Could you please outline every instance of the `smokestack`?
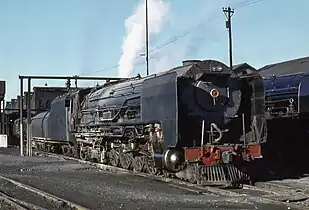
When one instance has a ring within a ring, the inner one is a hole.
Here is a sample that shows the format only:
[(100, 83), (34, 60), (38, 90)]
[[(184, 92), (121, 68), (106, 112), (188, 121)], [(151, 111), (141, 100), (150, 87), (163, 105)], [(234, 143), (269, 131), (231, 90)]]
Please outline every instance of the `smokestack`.
[(195, 64), (201, 62), (200, 60), (183, 60), (182, 63), (183, 66)]

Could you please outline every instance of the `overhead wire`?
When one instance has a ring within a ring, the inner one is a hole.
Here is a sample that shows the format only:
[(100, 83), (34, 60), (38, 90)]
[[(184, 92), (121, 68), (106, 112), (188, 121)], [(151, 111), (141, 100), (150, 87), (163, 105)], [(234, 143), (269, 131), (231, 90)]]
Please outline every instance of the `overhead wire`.
[[(194, 29), (198, 28), (202, 25), (205, 24), (205, 20), (204, 20), (200, 22), (200, 23), (189, 29), (188, 29), (179, 35), (178, 36), (174, 36), (167, 41), (160, 45), (156, 47), (149, 51), (149, 55), (181, 39), (185, 37), (186, 37), (192, 33), (193, 33)], [(247, 6), (261, 2), (266, 0), (246, 0), (235, 3), (234, 5), (230, 5), (235, 9), (242, 8)], [(119, 67), (119, 64), (115, 64), (111, 66), (106, 68), (95, 70), (96, 71), (86, 72), (79, 75), (84, 75), (97, 73), (99, 72), (108, 71)], [(138, 56), (133, 59), (130, 61), (134, 62), (144, 57)], [(139, 66), (145, 64), (145, 60), (144, 62), (136, 66)], [(151, 60), (154, 58), (149, 57), (149, 60)], [(211, 18), (216, 18), (214, 17), (213, 17)]]
[(263, 1), (265, 0), (253, 0), (249, 1), (243, 1), (238, 3), (244, 3), (237, 6), (237, 4), (233, 6), (236, 8), (239, 8), (251, 5), (259, 2)]

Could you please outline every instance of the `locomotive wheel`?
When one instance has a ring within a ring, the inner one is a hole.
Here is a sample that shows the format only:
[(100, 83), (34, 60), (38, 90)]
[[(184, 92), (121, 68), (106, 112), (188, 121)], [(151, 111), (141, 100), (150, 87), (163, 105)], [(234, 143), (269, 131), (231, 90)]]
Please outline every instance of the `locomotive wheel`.
[(159, 172), (159, 170), (155, 167), (154, 160), (151, 158), (146, 158), (145, 164), (145, 168), (146, 172), (153, 175), (157, 175)]
[(75, 143), (75, 145), (74, 143), (72, 147), (71, 145), (72, 151), (72, 157), (78, 157), (78, 144)]
[(70, 145), (68, 146), (69, 148), (69, 156), (73, 156), (74, 154), (74, 146)]
[(112, 149), (110, 152), (110, 161), (109, 161), (112, 166), (117, 167), (119, 164), (120, 159), (119, 156), (118, 152), (116, 150)]
[(47, 144), (45, 148), (46, 150), (46, 152), (51, 152), (51, 145), (49, 144)]
[(70, 152), (70, 147), (67, 145), (63, 145), (61, 146), (62, 152), (65, 156), (66, 156), (70, 155), (71, 151)]
[(164, 170), (162, 172), (164, 177), (171, 178), (172, 176), (172, 174)]
[(80, 159), (85, 160), (83, 161), (87, 160), (87, 155), (88, 157), (87, 152), (87, 151), (83, 149), (81, 149), (80, 152)]
[(126, 153), (120, 153), (119, 158), (121, 167), (125, 169), (130, 169), (130, 168), (132, 164), (130, 155)]
[(52, 153), (56, 153), (57, 149), (56, 151), (56, 146), (55, 145), (51, 145), (50, 150)]
[(134, 170), (140, 172), (142, 172), (144, 168), (145, 164), (145, 157), (143, 156), (135, 156), (133, 159), (132, 163), (133, 165)]
[(105, 156), (104, 157), (104, 153), (105, 152), (101, 151), (100, 156), (100, 163), (104, 163), (103, 164), (107, 163), (107, 160)]

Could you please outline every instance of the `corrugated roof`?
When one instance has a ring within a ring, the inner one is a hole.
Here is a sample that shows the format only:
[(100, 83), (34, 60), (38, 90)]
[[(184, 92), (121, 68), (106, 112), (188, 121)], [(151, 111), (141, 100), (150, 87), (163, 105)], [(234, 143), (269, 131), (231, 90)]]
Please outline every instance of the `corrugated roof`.
[(260, 75), (263, 77), (268, 77), (274, 75), (278, 76), (287, 74), (291, 74), (303, 72), (309, 72), (309, 56), (307, 57), (306, 57), (290, 60), (273, 64), (267, 65), (259, 69)]
[(241, 63), (233, 66), (233, 71), (237, 71), (235, 72), (240, 71), (246, 69), (250, 69), (257, 70), (255, 68), (247, 63)]

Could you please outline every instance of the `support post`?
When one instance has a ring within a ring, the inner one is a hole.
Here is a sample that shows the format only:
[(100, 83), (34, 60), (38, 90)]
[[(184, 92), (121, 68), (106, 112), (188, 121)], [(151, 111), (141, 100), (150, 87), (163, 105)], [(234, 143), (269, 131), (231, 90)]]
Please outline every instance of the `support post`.
[(31, 132), (30, 128), (31, 122), (31, 97), (30, 99), (31, 93), (31, 80), (32, 79), (28, 78), (28, 92), (26, 104), (27, 116), (27, 152), (28, 156), (31, 156), (31, 134), (30, 136)]
[(5, 110), (4, 112), (5, 106), (5, 101), (3, 97), (3, 100), (0, 101), (1, 115), (1, 134), (5, 134)]
[(20, 132), (20, 155), (23, 156), (24, 156), (23, 149), (24, 145), (23, 147), (23, 78), (20, 78), (20, 108), (19, 106), (20, 110), (20, 130), (19, 128)]
[(146, 21), (145, 26), (146, 44), (146, 61), (147, 77), (149, 74), (149, 48), (148, 44), (149, 46), (149, 41), (148, 26), (148, 0), (146, 0), (145, 3), (145, 8), (146, 6), (145, 11), (146, 11), (145, 14), (146, 18), (145, 16)]
[(231, 18), (234, 13), (234, 10), (229, 7), (227, 8), (223, 8), (223, 11), (227, 19), (226, 24), (226, 28), (228, 29), (229, 37), (229, 57), (230, 67), (230, 71), (234, 70), (233, 69), (232, 51), (232, 27)]
[(9, 120), (8, 115), (5, 115), (5, 122), (6, 126), (5, 129), (6, 133), (5, 133), (8, 137), (10, 135), (9, 130), (10, 132), (9, 127)]
[(6, 123), (7, 125), (5, 118), (6, 120), (5, 115), (5, 100), (3, 97), (2, 104), (2, 134), (7, 134), (6, 131)]

